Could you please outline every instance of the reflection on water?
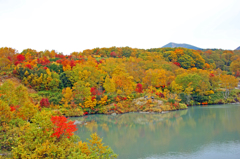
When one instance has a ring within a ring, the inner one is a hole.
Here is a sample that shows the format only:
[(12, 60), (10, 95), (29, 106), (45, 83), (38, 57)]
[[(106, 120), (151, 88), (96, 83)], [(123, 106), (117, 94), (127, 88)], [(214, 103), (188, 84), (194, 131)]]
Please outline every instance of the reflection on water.
[[(200, 147), (198, 151), (191, 153), (177, 152), (170, 152), (163, 154), (153, 155), (145, 158), (148, 159), (160, 159), (158, 158), (165, 159), (176, 159), (174, 158), (183, 159), (216, 159), (228, 159), (226, 158), (233, 159), (238, 159), (240, 158), (239, 156), (240, 154), (239, 149), (240, 143), (237, 143), (232, 142), (228, 143), (218, 143), (214, 144), (204, 145), (201, 147)], [(139, 159), (141, 159), (140, 157)]]
[(240, 128), (239, 124), (240, 118), (240, 105), (214, 105), (216, 106), (195, 107), (191, 107), (187, 110), (176, 111), (164, 114), (151, 114), (131, 113), (119, 115), (93, 115), (77, 118), (70, 118), (73, 120), (77, 120), (78, 130), (76, 133), (85, 142), (92, 132), (97, 132), (99, 136), (103, 138), (103, 142), (111, 147), (115, 153), (119, 154), (119, 158), (127, 159), (146, 158), (204, 158), (239, 158), (240, 153)]

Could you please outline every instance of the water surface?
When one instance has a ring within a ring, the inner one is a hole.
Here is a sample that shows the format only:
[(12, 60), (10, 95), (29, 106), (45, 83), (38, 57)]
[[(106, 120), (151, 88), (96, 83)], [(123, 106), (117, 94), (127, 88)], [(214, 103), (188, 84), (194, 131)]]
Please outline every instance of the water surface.
[(79, 136), (83, 141), (87, 141), (91, 133), (96, 132), (102, 138), (104, 143), (109, 146), (119, 155), (119, 159), (139, 159), (176, 158), (235, 158), (240, 158), (240, 105), (217, 105), (200, 107), (190, 107), (186, 110), (176, 111), (163, 114), (151, 114), (131, 113), (113, 116), (114, 115), (93, 115), (70, 119), (79, 121), (82, 124), (78, 124), (78, 130), (75, 134)]

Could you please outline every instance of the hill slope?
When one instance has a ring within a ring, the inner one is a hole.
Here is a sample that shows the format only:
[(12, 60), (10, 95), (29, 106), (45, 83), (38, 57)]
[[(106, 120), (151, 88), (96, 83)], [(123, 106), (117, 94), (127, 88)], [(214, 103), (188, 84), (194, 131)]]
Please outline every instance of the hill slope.
[[(4, 76), (1, 76), (0, 74), (0, 86), (7, 80), (11, 80), (13, 83), (14, 81), (14, 83), (16, 87), (22, 84), (23, 84), (21, 80), (17, 78), (12, 76), (6, 76), (8, 75)], [(29, 94), (33, 93), (37, 93), (35, 90), (28, 87), (27, 86), (27, 90)]]
[(240, 50), (240, 45), (239, 47), (234, 50)]
[(191, 49), (198, 50), (202, 50), (202, 48), (199, 48), (192, 45), (186, 44), (182, 43), (184, 44), (180, 44), (171, 42), (167, 44), (162, 47), (162, 48), (171, 47), (171, 48), (180, 47)]

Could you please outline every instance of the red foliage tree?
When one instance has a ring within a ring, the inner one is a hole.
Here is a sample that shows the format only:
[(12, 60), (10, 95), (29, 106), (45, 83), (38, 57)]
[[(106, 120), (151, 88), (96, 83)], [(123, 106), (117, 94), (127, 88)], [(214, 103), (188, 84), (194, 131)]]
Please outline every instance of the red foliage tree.
[(12, 59), (9, 55), (8, 57), (9, 61), (12, 61)]
[(96, 96), (101, 96), (105, 91), (98, 90), (96, 87), (92, 87), (90, 91), (91, 91), (91, 95), (93, 96), (98, 95)]
[(94, 101), (95, 98), (96, 100), (96, 96), (92, 96), (91, 100)]
[(111, 58), (112, 57), (116, 57), (117, 55), (114, 51), (110, 53)]
[(210, 77), (214, 77), (215, 75), (212, 73), (209, 74)]
[(97, 93), (97, 89), (94, 87), (92, 87), (91, 90), (90, 90), (92, 95), (96, 95)]
[(68, 118), (67, 118), (63, 116), (53, 116), (52, 115), (51, 120), (54, 125), (53, 129), (54, 133), (53, 132), (52, 137), (56, 137), (59, 138), (65, 135), (66, 135), (68, 139), (69, 138), (73, 135), (73, 131), (74, 133), (77, 129), (76, 126), (73, 121), (67, 121)]
[(37, 59), (38, 64), (46, 65), (50, 63), (49, 59), (48, 59), (45, 57), (43, 58), (38, 59), (40, 58)]
[(10, 106), (10, 111), (15, 111), (16, 109), (14, 106)]
[(71, 68), (75, 66), (76, 66), (76, 62), (73, 60), (71, 60), (70, 63)]
[(17, 55), (17, 60), (20, 61), (24, 61), (25, 60), (25, 56), (21, 54)]
[(17, 105), (15, 106), (13, 105), (10, 106), (10, 111), (12, 111), (12, 112), (19, 108), (21, 106)]
[(16, 66), (21, 63), (19, 62), (21, 61), (17, 61), (13, 64)]
[(63, 59), (64, 57), (65, 59), (65, 56), (61, 54), (56, 54), (55, 57)]
[(30, 69), (32, 69), (32, 66), (29, 64), (27, 64), (24, 66)]
[(42, 100), (40, 102), (40, 106), (43, 107), (49, 107), (50, 105), (48, 98), (42, 98)]
[(142, 84), (138, 83), (136, 87), (135, 91), (139, 93), (142, 93), (143, 88), (142, 90)]
[(181, 64), (177, 62), (174, 62), (172, 63), (178, 66), (181, 67)]
[(58, 60), (55, 62), (59, 63), (62, 63), (62, 60)]

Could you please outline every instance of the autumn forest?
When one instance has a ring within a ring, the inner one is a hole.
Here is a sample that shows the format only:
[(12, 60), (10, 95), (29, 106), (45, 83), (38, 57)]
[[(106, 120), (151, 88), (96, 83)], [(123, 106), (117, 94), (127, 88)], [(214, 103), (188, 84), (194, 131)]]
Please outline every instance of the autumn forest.
[(117, 156), (110, 147), (104, 145), (101, 138), (96, 134), (92, 134), (89, 142), (83, 142), (73, 134), (77, 129), (73, 121), (68, 120), (67, 117), (73, 117), (86, 116), (92, 114), (121, 114), (131, 112), (143, 112), (158, 113), (186, 109), (190, 106), (216, 104), (236, 103), (240, 101), (240, 90), (237, 89), (240, 76), (240, 50), (223, 50), (219, 49), (207, 50), (195, 50), (183, 48), (164, 48), (140, 49), (125, 47), (97, 48), (80, 52), (73, 52), (69, 55), (65, 55), (54, 50), (37, 51), (33, 49), (26, 49), (20, 52), (12, 48), (2, 47), (0, 51), (0, 139), (1, 153), (7, 157), (22, 158), (116, 158)]

